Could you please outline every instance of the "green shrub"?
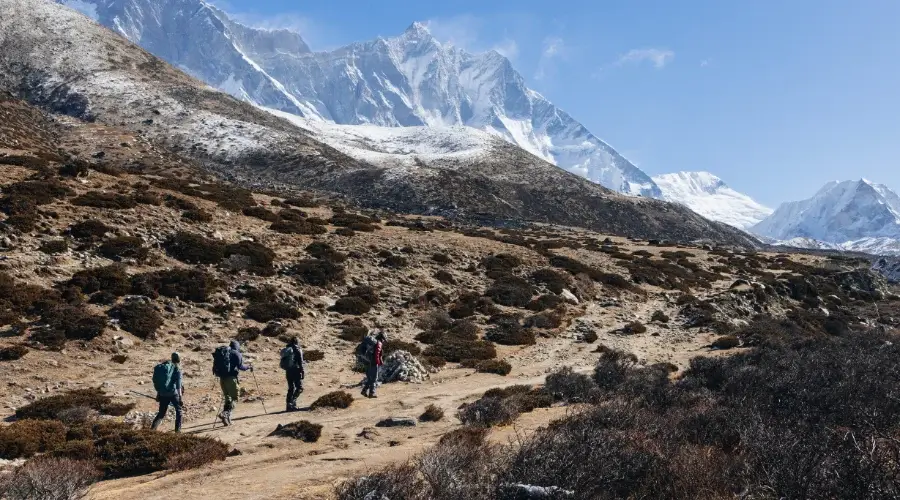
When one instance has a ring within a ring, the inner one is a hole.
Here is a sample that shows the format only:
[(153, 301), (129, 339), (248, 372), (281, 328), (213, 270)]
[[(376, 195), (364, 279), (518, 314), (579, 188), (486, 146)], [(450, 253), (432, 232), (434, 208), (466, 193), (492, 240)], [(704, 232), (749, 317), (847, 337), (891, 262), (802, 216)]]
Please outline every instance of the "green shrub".
[(344, 409), (348, 408), (353, 403), (353, 397), (345, 391), (335, 391), (324, 395), (315, 400), (311, 405), (311, 409), (325, 408)]
[(118, 319), (121, 327), (126, 331), (140, 338), (145, 339), (154, 337), (158, 329), (163, 323), (162, 318), (153, 305), (149, 303), (137, 300), (133, 300), (121, 305), (113, 309), (109, 313), (111, 317)]
[(279, 424), (269, 436), (275, 436), (286, 437), (300, 440), (306, 442), (313, 443), (318, 441), (321, 435), (322, 425), (316, 424), (303, 420), (301, 421), (284, 425)]

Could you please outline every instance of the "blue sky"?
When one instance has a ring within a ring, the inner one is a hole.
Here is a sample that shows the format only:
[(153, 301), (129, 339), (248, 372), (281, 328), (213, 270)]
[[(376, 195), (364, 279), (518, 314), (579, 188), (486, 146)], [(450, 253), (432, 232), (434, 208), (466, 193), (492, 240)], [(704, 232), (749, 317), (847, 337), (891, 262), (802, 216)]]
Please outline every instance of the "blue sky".
[(808, 197), (828, 180), (864, 177), (900, 190), (900, 2), (893, 0), (729, 0), (641, 1), (451, 0), (441, 1), (403, 0), (319, 2), (288, 0), (230, 0), (214, 2), (241, 19), (259, 26), (295, 28), (316, 51), (352, 42), (399, 34), (413, 21), (426, 21), (437, 38), (477, 51), (495, 48), (510, 57), (531, 86), (572, 115), (651, 175), (680, 170), (709, 170), (732, 186), (773, 207), (780, 202)]

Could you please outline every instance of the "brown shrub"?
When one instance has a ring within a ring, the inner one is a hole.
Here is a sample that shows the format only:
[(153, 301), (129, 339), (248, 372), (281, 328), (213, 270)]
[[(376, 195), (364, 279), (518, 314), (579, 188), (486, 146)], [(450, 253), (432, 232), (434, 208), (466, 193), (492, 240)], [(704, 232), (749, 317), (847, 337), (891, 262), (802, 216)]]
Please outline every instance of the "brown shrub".
[(571, 276), (549, 268), (542, 269), (538, 269), (531, 274), (531, 279), (537, 283), (546, 286), (548, 290), (556, 294), (560, 294), (563, 290), (571, 287), (572, 280)]
[(103, 414), (115, 416), (122, 416), (128, 413), (134, 406), (133, 404), (118, 404), (113, 402), (111, 398), (99, 389), (77, 389), (61, 394), (46, 397), (16, 409), (16, 419), (57, 420), (61, 412), (74, 408), (87, 407), (95, 410)]
[(25, 346), (19, 345), (7, 346), (9, 347), (0, 348), (0, 361), (9, 361), (16, 360), (20, 359), (26, 355), (29, 351)]
[(105, 477), (109, 479), (136, 476), (164, 470), (168, 467), (197, 467), (216, 461), (224, 460), (228, 453), (228, 446), (214, 439), (183, 434), (156, 432), (148, 430), (137, 430), (126, 427), (113, 427), (111, 432), (107, 431), (95, 437), (95, 459), (104, 472)]
[(491, 328), (486, 332), (485, 337), (489, 341), (504, 345), (532, 345), (536, 344), (536, 337), (533, 331), (525, 328), (517, 321), (505, 321)]
[(276, 300), (265, 300), (267, 301), (255, 302), (250, 303), (245, 310), (245, 314), (247, 318), (263, 323), (278, 319), (295, 319), (299, 318), (300, 314), (296, 307), (286, 303)]
[(450, 264), (452, 261), (451, 257), (444, 253), (434, 253), (431, 257), (432, 261), (439, 264), (444, 265)]
[(507, 362), (503, 360), (484, 360), (476, 363), (474, 367), (478, 373), (490, 373), (505, 376), (511, 372), (512, 366)]
[(423, 422), (434, 422), (439, 421), (443, 419), (445, 413), (443, 409), (433, 404), (429, 404), (425, 409), (423, 413), (419, 416), (419, 420)]
[(68, 286), (75, 287), (79, 289), (86, 294), (102, 291), (108, 292), (116, 296), (123, 296), (129, 293), (130, 289), (130, 279), (127, 274), (125, 266), (118, 264), (79, 271), (67, 282)]
[(260, 328), (254, 327), (243, 327), (238, 330), (237, 334), (234, 339), (242, 343), (253, 341), (259, 338), (262, 332)]
[(149, 254), (149, 249), (143, 246), (143, 240), (138, 237), (125, 236), (113, 238), (102, 243), (98, 249), (98, 253), (102, 256), (112, 260), (133, 259), (140, 261), (146, 259)]
[(529, 328), (552, 329), (560, 327), (563, 321), (563, 315), (557, 311), (545, 311), (526, 318), (524, 322), (524, 326)]
[(49, 240), (44, 242), (43, 241), (38, 250), (46, 254), (51, 254), (51, 255), (63, 253), (68, 250), (68, 244), (66, 240), (62, 239), (55, 240)]
[(132, 293), (155, 298), (160, 295), (192, 302), (207, 302), (209, 295), (216, 291), (219, 285), (217, 281), (208, 273), (198, 270), (173, 269), (169, 270), (147, 273), (134, 276), (131, 282)]
[(285, 199), (282, 203), (286, 205), (302, 208), (315, 208), (321, 205), (319, 201), (308, 195), (304, 195), (302, 196), (298, 196)]
[(275, 436), (286, 437), (295, 439), (310, 443), (317, 442), (321, 435), (322, 425), (312, 423), (304, 420), (284, 425), (279, 424), (269, 436)]
[(421, 354), (422, 350), (419, 346), (413, 343), (400, 340), (390, 340), (383, 345), (383, 356), (386, 357), (394, 352), (401, 351), (405, 351), (415, 356)]
[(135, 201), (139, 204), (154, 206), (159, 206), (163, 204), (163, 200), (159, 192), (150, 191), (143, 189), (145, 190), (136, 190), (133, 195)]
[(307, 350), (303, 352), (304, 356), (304, 360), (310, 362), (314, 362), (324, 360), (325, 356), (323, 352), (319, 350)]
[(430, 309), (419, 317), (416, 322), (417, 327), (424, 330), (430, 330), (443, 331), (450, 328), (455, 323), (447, 312), (442, 309)]
[(639, 321), (634, 321), (627, 324), (623, 329), (623, 333), (638, 334), (644, 333), (648, 330), (645, 325)]
[(24, 465), (11, 472), (8, 477), (0, 478), (0, 488), (4, 493), (3, 498), (9, 500), (79, 500), (85, 497), (89, 487), (99, 479), (101, 474), (91, 461), (73, 460), (63, 458), (41, 457), (29, 461)]
[(381, 267), (389, 268), (394, 269), (400, 269), (404, 268), (408, 266), (408, 261), (405, 257), (396, 255), (390, 255), (382, 260), (380, 264)]
[(496, 303), (507, 306), (524, 308), (530, 301), (534, 294), (534, 290), (528, 282), (520, 278), (511, 275), (507, 275), (496, 280), (492, 286), (484, 294), (489, 297)]
[(114, 230), (98, 220), (90, 219), (73, 224), (69, 229), (69, 234), (74, 238), (87, 241), (96, 241), (103, 238), (107, 233), (114, 232)]
[(374, 218), (368, 217), (363, 215), (343, 212), (345, 213), (335, 213), (329, 220), (329, 224), (336, 226), (351, 227), (355, 224), (362, 225), (371, 225), (379, 222), (379, 220)]
[(335, 230), (334, 234), (345, 237), (351, 237), (355, 236), (356, 232), (352, 229), (348, 227), (342, 227)]
[(194, 210), (189, 210), (183, 211), (181, 216), (183, 220), (195, 222), (205, 223), (212, 222), (213, 218), (213, 214), (206, 210), (202, 209), (198, 209)]
[(329, 310), (348, 315), (361, 315), (371, 311), (371, 306), (366, 301), (358, 297), (341, 297), (336, 302)]
[(349, 289), (346, 295), (349, 297), (355, 297), (361, 299), (371, 305), (377, 305), (380, 301), (377, 290), (371, 286), (367, 285), (361, 285)]
[(736, 337), (732, 335), (726, 335), (716, 338), (710, 345), (711, 348), (725, 350), (735, 348), (740, 346), (740, 340)]
[(449, 362), (460, 362), (467, 359), (482, 360), (496, 358), (497, 354), (496, 349), (490, 342), (475, 340), (466, 340), (448, 336), (444, 336), (434, 344), (425, 349), (423, 354), (427, 357), (437, 357), (445, 360)]
[(20, 458), (29, 458), (38, 453), (43, 453), (54, 450), (63, 444), (66, 439), (66, 428), (62, 423), (56, 421), (23, 419), (15, 422), (8, 426), (0, 426), (0, 458), (10, 460)]
[(668, 323), (670, 320), (669, 316), (662, 311), (658, 310), (653, 313), (651, 317), (651, 321), (663, 323)]
[(342, 263), (347, 260), (347, 255), (340, 252), (335, 249), (330, 245), (324, 242), (313, 242), (305, 248), (307, 253), (314, 258), (321, 259), (337, 263)]
[(184, 471), (199, 468), (211, 462), (224, 460), (227, 455), (228, 450), (228, 446), (216, 440), (208, 438), (200, 438), (200, 440), (193, 442), (187, 446), (182, 445), (185, 449), (180, 449), (167, 458), (163, 467), (165, 470), (178, 471)]
[(514, 269), (522, 265), (521, 259), (513, 255), (500, 253), (502, 254), (492, 255), (485, 257), (481, 260), (481, 266), (490, 272), (494, 272), (509, 273)]
[(60, 332), (68, 340), (90, 340), (102, 334), (107, 322), (106, 317), (93, 315), (81, 307), (64, 304), (58, 304), (43, 312), (40, 320), (47, 325), (49, 330)]
[(111, 317), (118, 319), (121, 327), (126, 331), (140, 338), (145, 339), (154, 337), (158, 329), (164, 323), (160, 315), (152, 304), (138, 300), (133, 300), (125, 303), (113, 309), (109, 313)]
[(436, 280), (443, 284), (452, 285), (456, 284), (456, 280), (453, 275), (453, 274), (447, 271), (442, 269), (435, 272), (434, 276)]
[(242, 256), (246, 260), (246, 264), (240, 267), (247, 272), (261, 276), (270, 276), (276, 274), (273, 265), (276, 255), (274, 251), (267, 247), (259, 243), (251, 241), (241, 241), (241, 242), (224, 246), (224, 257), (229, 258), (236, 256)]
[(111, 193), (95, 191), (90, 191), (72, 199), (71, 203), (75, 205), (111, 210), (119, 210), (135, 208), (138, 204), (133, 197), (116, 193)]
[(303, 282), (310, 285), (323, 287), (333, 283), (341, 282), (344, 278), (344, 267), (331, 261), (320, 259), (310, 259), (301, 261), (289, 268), (289, 273), (296, 275)]
[(310, 407), (314, 410), (320, 408), (346, 409), (353, 403), (353, 397), (345, 391), (334, 391), (320, 397), (313, 402)]
[(279, 220), (271, 225), (270, 229), (277, 232), (285, 234), (318, 235), (327, 233), (327, 229), (326, 226), (314, 224), (308, 221), (301, 221)]
[(251, 207), (246, 207), (242, 209), (243, 215), (256, 218), (268, 222), (275, 222), (279, 220), (279, 216), (273, 212), (263, 207), (257, 206)]
[(219, 264), (225, 257), (226, 247), (225, 243), (217, 240), (206, 238), (200, 235), (188, 232), (179, 231), (164, 242), (163, 246), (169, 255), (183, 262), (191, 264)]
[(529, 310), (537, 312), (556, 308), (566, 302), (561, 296), (548, 294), (546, 295), (542, 295), (529, 302), (526, 307)]

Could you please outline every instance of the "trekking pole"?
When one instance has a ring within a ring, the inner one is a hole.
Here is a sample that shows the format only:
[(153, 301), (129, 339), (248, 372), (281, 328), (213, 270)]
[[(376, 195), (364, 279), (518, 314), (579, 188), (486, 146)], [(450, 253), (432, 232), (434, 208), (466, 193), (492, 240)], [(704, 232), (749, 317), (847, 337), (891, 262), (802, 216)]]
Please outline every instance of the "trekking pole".
[(128, 392), (147, 398), (151, 399), (156, 400), (157, 398), (146, 394), (131, 390)]
[(262, 392), (257, 379), (255, 376), (255, 372), (251, 369), (251, 375), (253, 376), (255, 384), (257, 385), (257, 388), (260, 395), (260, 401), (263, 407), (265, 413), (268, 414), (262, 396)]

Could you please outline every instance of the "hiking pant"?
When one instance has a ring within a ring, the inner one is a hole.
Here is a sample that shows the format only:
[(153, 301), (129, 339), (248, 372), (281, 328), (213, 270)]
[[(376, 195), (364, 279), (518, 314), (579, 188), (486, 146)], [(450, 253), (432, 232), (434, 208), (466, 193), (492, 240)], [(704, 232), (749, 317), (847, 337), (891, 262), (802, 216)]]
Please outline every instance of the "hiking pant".
[(286, 405), (288, 409), (296, 408), (296, 401), (304, 389), (303, 386), (303, 371), (298, 368), (291, 368), (285, 371), (288, 388), (286, 398)]
[(176, 395), (170, 396), (158, 396), (159, 406), (158, 412), (152, 424), (152, 429), (155, 430), (165, 418), (170, 405), (174, 407), (176, 415), (175, 420), (175, 431), (180, 433), (182, 424), (182, 402), (180, 397)]
[(224, 398), (224, 411), (229, 412), (235, 408), (240, 392), (238, 377), (224, 377), (220, 378), (220, 385)]
[(379, 367), (375, 363), (369, 364), (366, 369), (366, 379), (364, 384), (362, 393), (365, 395), (374, 396), (375, 394), (378, 377)]

